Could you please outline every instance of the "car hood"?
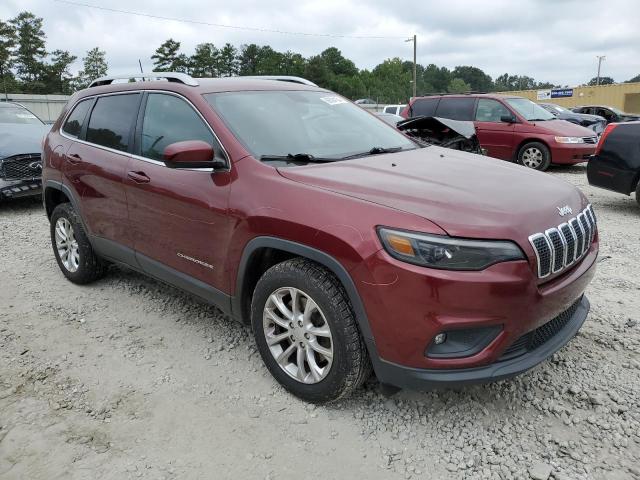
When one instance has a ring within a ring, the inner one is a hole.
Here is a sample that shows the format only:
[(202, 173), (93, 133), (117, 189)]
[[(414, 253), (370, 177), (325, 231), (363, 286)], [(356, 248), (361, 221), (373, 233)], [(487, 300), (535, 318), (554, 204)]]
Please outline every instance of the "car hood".
[(628, 114), (623, 114), (625, 115), (621, 116), (622, 121), (635, 121), (640, 120), (640, 115)]
[(559, 116), (562, 119), (566, 119), (571, 118), (578, 119), (582, 121), (589, 121), (594, 123), (599, 121), (603, 122), (606, 121), (604, 118), (596, 115), (587, 114), (583, 114), (572, 112), (568, 113), (565, 113)]
[(50, 125), (3, 124), (2, 124), (0, 124), (0, 158), (2, 158), (20, 154), (39, 153), (42, 148), (41, 144), (43, 138), (50, 129)]
[[(566, 182), (555, 177), (500, 160), (433, 146), (399, 153), (373, 156), (339, 162), (278, 169), (280, 174), (288, 179), (417, 215), (436, 224), (450, 235), (463, 237), (505, 239), (516, 240), (521, 246), (528, 245), (528, 236), (562, 223), (558, 208), (567, 205), (576, 213), (586, 206), (586, 199), (578, 189)], [(385, 219), (380, 217), (380, 224), (385, 224)]]
[(546, 130), (549, 134), (559, 136), (572, 136), (576, 137), (593, 136), (593, 130), (588, 129), (565, 120), (556, 119), (540, 122), (533, 122), (536, 126)]

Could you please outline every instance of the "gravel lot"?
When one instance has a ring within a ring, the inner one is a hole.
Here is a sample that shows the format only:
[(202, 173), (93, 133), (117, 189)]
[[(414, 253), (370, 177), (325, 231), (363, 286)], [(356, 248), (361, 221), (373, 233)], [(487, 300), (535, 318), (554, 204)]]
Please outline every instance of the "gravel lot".
[(514, 380), (453, 391), (422, 393), (404, 391), (390, 398), (382, 397), (373, 381), (354, 396), (331, 406), (314, 407), (297, 400), (275, 384), (262, 364), (247, 327), (224, 320), (217, 310), (175, 290), (133, 272), (113, 267), (106, 278), (86, 288), (66, 282), (55, 263), (49, 241), (48, 222), (38, 201), (25, 200), (0, 206), (0, 479), (52, 479), (143, 478), (156, 479), (239, 478), (243, 479), (342, 478), (393, 479), (397, 478), (532, 479), (640, 479), (640, 209), (633, 199), (587, 186), (584, 166), (552, 170), (555, 174), (582, 188), (592, 201), (600, 223), (601, 249), (598, 274), (587, 292), (593, 307), (580, 335), (545, 364)]

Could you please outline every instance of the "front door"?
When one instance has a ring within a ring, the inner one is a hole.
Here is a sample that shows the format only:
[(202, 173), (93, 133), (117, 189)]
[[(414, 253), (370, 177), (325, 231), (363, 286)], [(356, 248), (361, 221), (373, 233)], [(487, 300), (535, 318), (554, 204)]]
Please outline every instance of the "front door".
[(222, 149), (208, 125), (189, 102), (179, 96), (167, 93), (148, 93), (143, 103), (143, 108), (136, 132), (136, 153), (128, 164), (125, 182), (130, 222), (138, 262), (147, 272), (157, 277), (172, 275), (174, 284), (177, 271), (225, 292), (228, 288), (223, 267), (227, 249), (229, 230), (227, 207), (230, 184), (230, 175), (228, 171), (213, 171), (209, 169), (174, 169), (166, 167), (162, 160), (164, 150), (169, 144), (190, 140), (201, 140), (211, 144), (217, 157), (223, 157)]
[(480, 98), (477, 105), (475, 119), (476, 134), (482, 148), (486, 149), (488, 156), (506, 160), (511, 160), (513, 156), (514, 129), (516, 124), (505, 122), (501, 120), (503, 116), (515, 117), (503, 104), (496, 100), (490, 99)]

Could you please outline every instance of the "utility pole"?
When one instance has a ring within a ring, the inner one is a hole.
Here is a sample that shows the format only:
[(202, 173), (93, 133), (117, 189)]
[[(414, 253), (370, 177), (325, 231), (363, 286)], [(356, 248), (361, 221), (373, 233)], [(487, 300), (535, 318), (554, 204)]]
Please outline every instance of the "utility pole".
[(417, 62), (416, 58), (417, 44), (417, 36), (413, 34), (413, 37), (404, 41), (407, 42), (413, 42), (413, 97), (417, 97)]
[(600, 80), (601, 64), (604, 59), (606, 59), (606, 56), (604, 55), (600, 55), (602, 56), (596, 56), (597, 59), (598, 57), (598, 67), (597, 72), (596, 85), (598, 85), (600, 84)]

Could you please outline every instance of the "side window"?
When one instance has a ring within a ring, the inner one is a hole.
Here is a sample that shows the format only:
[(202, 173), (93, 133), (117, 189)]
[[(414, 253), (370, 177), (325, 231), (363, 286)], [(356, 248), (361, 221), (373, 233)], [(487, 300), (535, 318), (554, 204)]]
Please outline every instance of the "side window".
[(455, 120), (466, 120), (470, 121), (473, 120), (473, 113), (475, 101), (475, 98), (471, 97), (451, 97), (453, 98), (445, 97), (440, 100), (435, 116)]
[(86, 137), (86, 141), (121, 151), (127, 151), (129, 145), (130, 133), (138, 112), (139, 100), (139, 94), (121, 94), (108, 96), (98, 98), (90, 117)]
[(415, 101), (411, 108), (411, 117), (422, 116), (434, 116), (439, 99), (438, 97), (432, 98), (419, 99)]
[(384, 110), (385, 113), (391, 113), (391, 114), (395, 113), (395, 107), (393, 106), (386, 106)]
[(77, 138), (80, 134), (87, 113), (92, 103), (93, 99), (88, 99), (80, 102), (76, 105), (71, 113), (68, 117), (62, 129), (67, 134)]
[(490, 99), (479, 99), (475, 117), (475, 120), (481, 122), (500, 122), (502, 116), (513, 116), (507, 108), (498, 101)]
[(162, 160), (164, 149), (172, 143), (191, 140), (201, 140), (215, 147), (214, 136), (202, 119), (190, 105), (182, 99), (173, 95), (154, 93), (150, 93), (147, 99), (143, 120), (141, 144), (141, 156), (156, 160)]

